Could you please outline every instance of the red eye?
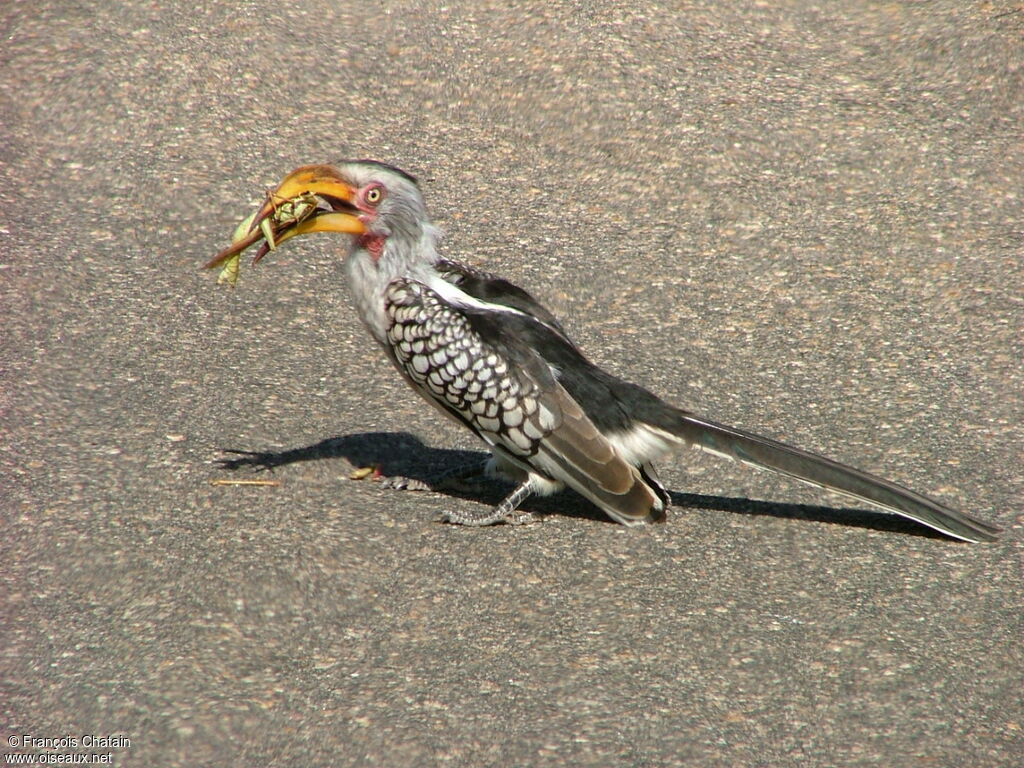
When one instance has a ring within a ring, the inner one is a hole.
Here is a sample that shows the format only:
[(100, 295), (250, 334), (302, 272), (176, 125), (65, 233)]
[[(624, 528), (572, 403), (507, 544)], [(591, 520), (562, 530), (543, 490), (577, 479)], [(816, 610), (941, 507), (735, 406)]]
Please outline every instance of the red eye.
[(364, 194), (364, 198), (366, 202), (372, 205), (376, 205), (384, 198), (384, 191), (383, 187), (379, 185), (368, 187)]

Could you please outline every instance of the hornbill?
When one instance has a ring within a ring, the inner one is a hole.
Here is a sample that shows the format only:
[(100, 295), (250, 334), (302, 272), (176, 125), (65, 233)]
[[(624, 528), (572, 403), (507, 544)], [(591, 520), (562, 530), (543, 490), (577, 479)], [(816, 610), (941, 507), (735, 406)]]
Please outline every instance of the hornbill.
[(556, 318), (525, 290), (497, 276), (438, 255), (439, 230), (431, 223), (416, 179), (398, 168), (376, 161), (358, 160), (331, 165), (303, 166), (288, 174), (257, 212), (239, 226), (232, 245), (213, 258), (206, 266), (235, 266), (240, 252), (262, 240), (254, 262), (285, 240), (314, 231), (345, 234), (347, 276), (359, 317), (409, 384), (429, 402), (479, 436), (491, 449), (488, 471), (516, 482), (515, 490), (492, 510), (449, 512), (442, 518), (451, 523), (473, 525), (520, 521), (516, 509), (530, 494), (550, 494), (568, 485), (618, 522), (629, 525), (664, 521), (671, 497), (658, 479), (653, 463), (677, 446), (689, 446), (834, 491), (919, 522), (956, 539), (975, 542), (994, 539), (999, 529), (894, 483), (812, 453), (675, 408), (640, 386), (622, 380), (589, 362)]

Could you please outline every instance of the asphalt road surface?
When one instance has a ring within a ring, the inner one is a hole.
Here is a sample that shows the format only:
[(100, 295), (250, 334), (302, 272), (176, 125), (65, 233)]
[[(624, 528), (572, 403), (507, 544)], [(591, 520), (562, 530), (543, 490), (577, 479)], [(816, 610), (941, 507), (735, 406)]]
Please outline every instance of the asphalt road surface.
[[(2, 496), (0, 682), (3, 750), (29, 754), (109, 754), (115, 766), (1020, 766), (1024, 760), (1024, 640), (1022, 562), (1024, 351), (1024, 6), (1011, 0), (914, 2), (458, 3), (231, 2), (93, 4), (46, 0), (0, 5), (0, 376)], [(530, 504), (543, 523), (470, 530), (433, 523), (438, 511), (495, 502), (505, 489), (488, 484), (451, 494), (398, 492), (350, 476), (361, 465), (421, 478), (483, 455), (480, 446), (409, 393), (357, 322), (329, 235), (288, 244), (227, 290), (199, 269), (275, 181), (295, 165), (345, 157), (385, 159), (419, 176), (432, 213), (448, 233), (446, 253), (511, 277), (550, 305), (595, 361), (705, 415), (797, 444), (897, 480), (1006, 527), (996, 544), (964, 545), (847, 501), (701, 455), (680, 455), (662, 468), (676, 501), (667, 525), (636, 530), (614, 525), (570, 493)], [(221, 449), (267, 453), (266, 472)], [(211, 485), (244, 478), (277, 485)]]

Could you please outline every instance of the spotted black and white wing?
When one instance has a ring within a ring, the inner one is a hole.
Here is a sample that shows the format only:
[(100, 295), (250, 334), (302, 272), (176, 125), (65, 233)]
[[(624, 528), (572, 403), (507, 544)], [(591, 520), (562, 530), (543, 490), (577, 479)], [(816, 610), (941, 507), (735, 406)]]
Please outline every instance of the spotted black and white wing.
[[(419, 392), (464, 424), (503, 456), (529, 473), (563, 482), (585, 496), (616, 520), (627, 523), (648, 522), (664, 518), (664, 502), (638, 469), (627, 462), (561, 385), (542, 356), (509, 334), (501, 338), (500, 346), (489, 341), (473, 326), (487, 326), (487, 336), (493, 338), (507, 311), (469, 305), (454, 305), (421, 283), (405, 278), (392, 281), (385, 294), (385, 312), (389, 322), (387, 338), (395, 362)], [(537, 322), (522, 313), (512, 310), (518, 322)]]

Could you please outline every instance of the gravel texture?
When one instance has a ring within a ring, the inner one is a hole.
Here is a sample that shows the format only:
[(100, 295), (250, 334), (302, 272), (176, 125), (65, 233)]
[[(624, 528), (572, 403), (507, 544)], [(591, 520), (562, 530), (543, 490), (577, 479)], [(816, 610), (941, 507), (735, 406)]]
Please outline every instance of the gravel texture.
[[(111, 752), (115, 766), (1020, 766), (1024, 760), (1024, 591), (1021, 567), (1024, 437), (1024, 8), (1008, 0), (911, 2), (459, 3), (230, 2), (93, 4), (45, 0), (0, 5), (0, 461), (3, 532), (0, 544), (0, 716), (4, 751), (21, 736), (77, 739), (80, 752)], [(295, 165), (344, 157), (377, 157), (418, 175), (435, 218), (448, 232), (446, 253), (508, 276), (548, 302), (594, 360), (694, 410), (876, 471), (1006, 527), (995, 545), (962, 545), (816, 491), (694, 454), (663, 466), (677, 503), (666, 526), (625, 530), (569, 494), (527, 505), (547, 515), (538, 525), (469, 530), (432, 523), (439, 510), (496, 501), (500, 485), (451, 495), (389, 491), (349, 475), (369, 463), (417, 477), (481, 457), (481, 447), (410, 393), (354, 318), (330, 236), (289, 243), (227, 290), (199, 268), (274, 182)], [(218, 467), (219, 449), (278, 452), (272, 472)], [(131, 746), (89, 749), (83, 736), (126, 736)], [(274, 479), (278, 486), (211, 486), (215, 479)]]

